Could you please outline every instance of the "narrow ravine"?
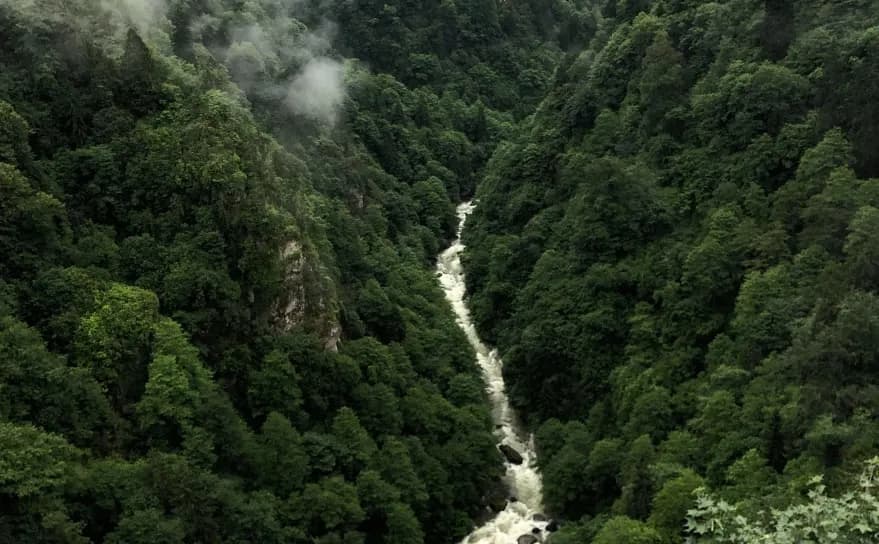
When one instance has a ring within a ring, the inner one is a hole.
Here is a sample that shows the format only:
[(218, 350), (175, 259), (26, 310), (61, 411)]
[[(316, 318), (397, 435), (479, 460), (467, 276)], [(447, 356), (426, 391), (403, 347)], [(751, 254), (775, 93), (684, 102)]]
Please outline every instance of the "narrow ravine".
[[(465, 300), (465, 277), (460, 257), (465, 247), (461, 241), (461, 235), (467, 218), (476, 206), (468, 201), (457, 208), (459, 221), (457, 237), (453, 244), (439, 256), (437, 264), (438, 275), (445, 294), (452, 306), (458, 322), (476, 353), (478, 363), (481, 368), (492, 407), (492, 415), (495, 425), (499, 448), (511, 448), (515, 453), (507, 449), (504, 481), (510, 498), (504, 509), (491, 520), (471, 533), (461, 544), (531, 544), (544, 541), (547, 535), (547, 521), (542, 512), (542, 481), (536, 465), (536, 455), (532, 438), (523, 431), (505, 393), (505, 386), (502, 374), (503, 363), (496, 350), (490, 348), (481, 341), (473, 324)], [(516, 452), (521, 456), (521, 463), (513, 463), (516, 459)]]

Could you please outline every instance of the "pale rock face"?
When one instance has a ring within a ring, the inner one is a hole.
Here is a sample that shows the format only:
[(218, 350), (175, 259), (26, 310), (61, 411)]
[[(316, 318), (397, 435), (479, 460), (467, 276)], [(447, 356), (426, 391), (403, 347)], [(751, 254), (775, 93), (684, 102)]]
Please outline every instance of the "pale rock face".
[(280, 256), (283, 262), (283, 292), (274, 305), (272, 312), (276, 330), (283, 333), (299, 327), (308, 326), (315, 328), (323, 341), (325, 350), (337, 352), (342, 330), (332, 299), (332, 292), (327, 292), (323, 285), (315, 289), (306, 289), (306, 281), (318, 281), (310, 278), (324, 277), (314, 270), (315, 265), (307, 256), (301, 243), (293, 239), (280, 248)]
[(340, 340), (342, 331), (341, 326), (337, 323), (331, 323), (329, 333), (326, 338), (325, 345), (326, 350), (334, 352), (338, 352), (338, 347)]
[(287, 300), (278, 299), (275, 314), (278, 328), (283, 332), (287, 332), (304, 323), (305, 319), (307, 302), (303, 274), (306, 262), (301, 243), (291, 240), (281, 248), (281, 257), (284, 262), (284, 294), (282, 298)]

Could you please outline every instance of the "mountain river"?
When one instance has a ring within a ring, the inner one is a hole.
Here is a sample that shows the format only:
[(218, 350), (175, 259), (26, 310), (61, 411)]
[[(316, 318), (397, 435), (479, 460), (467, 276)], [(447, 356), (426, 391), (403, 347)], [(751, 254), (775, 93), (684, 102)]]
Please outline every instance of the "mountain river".
[(461, 241), (461, 235), (467, 218), (476, 206), (468, 201), (456, 208), (459, 221), (456, 241), (438, 257), (437, 271), (443, 289), (456, 314), (457, 320), (475, 351), (485, 382), (491, 405), (499, 448), (508, 446), (521, 456), (521, 463), (516, 464), (509, 461), (511, 455), (506, 455), (504, 482), (509, 495), (505, 508), (492, 519), (472, 532), (461, 544), (531, 544), (544, 541), (547, 534), (547, 521), (542, 512), (542, 488), (541, 477), (536, 466), (536, 456), (532, 436), (526, 434), (521, 427), (507, 397), (502, 372), (503, 363), (495, 349), (491, 349), (481, 341), (473, 324), (465, 300), (465, 277), (460, 257), (465, 247)]

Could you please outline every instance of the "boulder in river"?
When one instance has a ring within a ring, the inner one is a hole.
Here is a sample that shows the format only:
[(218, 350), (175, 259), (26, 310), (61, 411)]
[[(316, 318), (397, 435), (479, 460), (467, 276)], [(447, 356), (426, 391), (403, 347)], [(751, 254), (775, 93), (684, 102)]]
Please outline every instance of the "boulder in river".
[(532, 519), (533, 521), (542, 522), (548, 521), (548, 519), (544, 514), (540, 513), (537, 513), (533, 514)]
[(535, 544), (539, 542), (538, 538), (532, 534), (524, 534), (519, 536), (516, 544)]
[(521, 465), (524, 460), (521, 454), (509, 445), (505, 444), (500, 444), (498, 447), (501, 452), (510, 463), (517, 465)]
[(557, 521), (553, 520), (549, 522), (549, 523), (546, 527), (546, 531), (550, 532), (554, 532), (558, 530), (559, 529), (559, 525)]
[(542, 531), (540, 528), (536, 527), (534, 527), (531, 532), (533, 533), (531, 534), (539, 535)]
[(489, 499), (488, 505), (491, 510), (498, 513), (503, 511), (506, 507), (506, 499), (494, 497)]

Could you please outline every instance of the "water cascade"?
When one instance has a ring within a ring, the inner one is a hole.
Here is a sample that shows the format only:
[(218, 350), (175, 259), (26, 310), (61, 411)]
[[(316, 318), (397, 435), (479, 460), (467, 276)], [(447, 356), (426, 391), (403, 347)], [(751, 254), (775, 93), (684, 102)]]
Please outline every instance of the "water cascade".
[(452, 306), (458, 322), (476, 353), (478, 363), (482, 371), (492, 408), (492, 415), (496, 428), (495, 433), (499, 441), (498, 445), (506, 456), (504, 483), (509, 495), (505, 508), (491, 520), (471, 533), (461, 544), (530, 544), (546, 540), (548, 523), (542, 512), (542, 488), (541, 477), (536, 466), (536, 455), (532, 437), (523, 431), (505, 393), (505, 386), (502, 374), (503, 363), (496, 350), (490, 348), (481, 341), (473, 324), (465, 300), (465, 277), (461, 261), (461, 255), (465, 247), (461, 241), (461, 235), (467, 218), (476, 205), (468, 201), (457, 208), (459, 221), (457, 237), (453, 244), (439, 256), (437, 264), (438, 275), (445, 294)]

